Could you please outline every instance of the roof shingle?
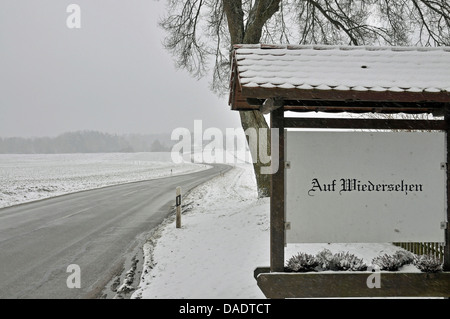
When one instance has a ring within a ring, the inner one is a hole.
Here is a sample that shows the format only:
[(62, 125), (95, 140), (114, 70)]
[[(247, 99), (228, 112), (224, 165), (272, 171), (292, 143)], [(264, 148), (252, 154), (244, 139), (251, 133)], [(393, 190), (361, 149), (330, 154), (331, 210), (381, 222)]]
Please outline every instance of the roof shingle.
[(266, 99), (274, 98), (284, 101), (285, 109), (300, 111), (360, 112), (394, 112), (421, 113), (425, 112), (437, 114), (450, 107), (450, 47), (382, 47), (360, 46), (298, 45), (270, 45), (259, 44), (255, 45), (234, 45), (229, 102), (233, 110), (250, 110), (259, 109)]
[(321, 46), (270, 46), (269, 50), (260, 45), (240, 46), (235, 49), (235, 54), (241, 87), (282, 88), (299, 89), (372, 91), (379, 92), (387, 91), (394, 92), (450, 92), (450, 47), (433, 48), (413, 47), (381, 47)]

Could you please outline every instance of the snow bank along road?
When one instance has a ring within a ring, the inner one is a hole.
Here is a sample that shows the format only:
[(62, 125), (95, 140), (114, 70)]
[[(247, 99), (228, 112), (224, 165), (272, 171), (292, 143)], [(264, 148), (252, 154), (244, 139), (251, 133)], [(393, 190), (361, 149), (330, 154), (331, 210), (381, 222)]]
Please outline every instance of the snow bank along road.
[[(174, 204), (176, 187), (181, 185), (183, 193), (231, 168), (224, 165), (214, 165), (211, 169), (189, 174), (125, 184), (76, 193), (6, 208), (0, 210), (0, 298), (95, 298), (102, 294), (103, 288), (124, 266), (124, 261), (143, 241), (146, 233), (161, 223), (170, 212), (170, 206)], [(80, 288), (69, 288), (68, 282), (73, 284), (77, 282), (76, 274), (79, 274)], [(79, 272), (73, 270), (69, 265), (79, 265)]]

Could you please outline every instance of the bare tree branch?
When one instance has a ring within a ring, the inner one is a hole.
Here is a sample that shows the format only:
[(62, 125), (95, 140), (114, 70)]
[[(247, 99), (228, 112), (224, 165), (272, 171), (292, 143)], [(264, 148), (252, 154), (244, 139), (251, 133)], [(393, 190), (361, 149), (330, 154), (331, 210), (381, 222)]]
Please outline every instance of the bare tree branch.
[(358, 41), (353, 35), (348, 28), (347, 28), (338, 20), (333, 18), (329, 13), (332, 12), (328, 10), (323, 8), (322, 7), (319, 3), (313, 0), (308, 0), (311, 4), (319, 10), (326, 19), (334, 25), (337, 29), (342, 30), (347, 34), (350, 39), (351, 43), (355, 45), (358, 45)]
[[(203, 0), (187, 0), (181, 8), (181, 13), (177, 15), (171, 15), (160, 22), (160, 26), (168, 32), (168, 36), (163, 43), (166, 48), (173, 53), (176, 57), (177, 66), (186, 69), (196, 77), (200, 77), (204, 75), (205, 71), (205, 65), (207, 57), (210, 53), (207, 46), (200, 40), (201, 36), (198, 35), (197, 31), (202, 9), (204, 4)], [(179, 5), (172, 0), (169, 5), (174, 9)]]

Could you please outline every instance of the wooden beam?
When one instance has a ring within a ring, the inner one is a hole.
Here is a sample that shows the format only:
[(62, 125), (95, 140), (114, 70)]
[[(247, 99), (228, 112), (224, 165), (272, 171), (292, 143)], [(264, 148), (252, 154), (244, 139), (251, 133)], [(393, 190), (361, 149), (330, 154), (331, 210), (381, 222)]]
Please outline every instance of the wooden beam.
[(268, 98), (270, 99), (266, 99), (262, 106), (260, 108), (260, 112), (265, 115), (268, 114), (272, 113), (271, 112), (284, 106), (284, 102), (283, 99), (273, 98)]
[[(257, 277), (257, 283), (260, 288), (266, 297), (275, 299), (296, 298), (367, 297), (446, 297), (450, 296), (450, 272), (426, 273), (382, 272), (375, 273), (367, 272), (337, 272), (319, 273), (312, 272), (310, 273), (260, 273)], [(380, 288), (369, 288), (367, 284), (369, 277), (374, 274), (379, 276), (380, 284)]]
[(313, 101), (313, 100), (332, 101), (345, 101), (349, 102), (356, 101), (376, 102), (413, 103), (450, 103), (450, 92), (409, 92), (375, 91), (337, 90), (332, 89), (326, 90), (310, 89), (312, 90), (302, 89), (268, 88), (260, 87), (248, 87), (242, 86), (242, 96), (246, 98), (266, 99), (276, 97), (282, 97), (286, 100)]
[(378, 112), (382, 112), (386, 109), (390, 110), (407, 109), (436, 109), (443, 108), (445, 104), (437, 102), (408, 102), (386, 101), (370, 101), (348, 100), (285, 100), (285, 105), (287, 109), (292, 110), (308, 107), (309, 108), (325, 109), (330, 108), (343, 109), (341, 108), (350, 109), (372, 109)]
[(252, 107), (255, 107), (255, 109), (258, 109), (264, 104), (265, 100), (266, 99), (259, 99), (247, 98), (246, 100), (248, 105)]
[(284, 112), (283, 108), (278, 108), (271, 113), (271, 128), (279, 128), (278, 150), (273, 149), (275, 143), (271, 142), (272, 148), (271, 154), (273, 162), (273, 158), (278, 152), (279, 160), (279, 167), (277, 171), (271, 175), (270, 217), (270, 268), (272, 272), (277, 272), (284, 271), (284, 254), (285, 232), (285, 211), (284, 186), (285, 184), (284, 169)]
[[(443, 103), (409, 103), (387, 102), (359, 101), (324, 101), (320, 100), (306, 101), (285, 100), (285, 104), (284, 107), (286, 111), (301, 112), (326, 112), (335, 113), (340, 112), (363, 113), (385, 113), (389, 114), (396, 113), (406, 113), (411, 114), (430, 113), (439, 116), (443, 116)], [(256, 101), (261, 101), (257, 99), (252, 99)]]
[[(449, 167), (450, 163), (450, 133), (447, 128), (446, 135), (446, 140), (447, 166), (446, 164), (447, 173), (446, 190), (447, 202), (446, 223), (444, 231), (445, 231), (444, 256), (444, 260), (443, 267), (444, 271), (450, 271), (450, 171)], [(446, 108), (445, 116), (445, 120), (449, 126), (450, 124), (450, 105)]]
[[(382, 101), (372, 100), (368, 101), (360, 100), (339, 100), (337, 95), (335, 98), (324, 99), (308, 99), (302, 100), (290, 99), (287, 97), (283, 97), (284, 103), (284, 107), (286, 111), (303, 112), (341, 112), (364, 113), (410, 113), (414, 114), (421, 113), (431, 113), (437, 116), (444, 116), (443, 112), (445, 108), (446, 103), (440, 102), (430, 102), (420, 100), (413, 102), (409, 101), (405, 102), (392, 100), (388, 101), (380, 100)], [(260, 98), (244, 97), (237, 86), (230, 94), (230, 103), (234, 110), (253, 110), (260, 109), (268, 98)]]
[(327, 118), (297, 118), (285, 117), (284, 124), (286, 128), (311, 128), (334, 129), (383, 129), (387, 130), (391, 129), (402, 130), (440, 130), (444, 131), (448, 129), (449, 123), (443, 120), (412, 120), (368, 119), (349, 119)]

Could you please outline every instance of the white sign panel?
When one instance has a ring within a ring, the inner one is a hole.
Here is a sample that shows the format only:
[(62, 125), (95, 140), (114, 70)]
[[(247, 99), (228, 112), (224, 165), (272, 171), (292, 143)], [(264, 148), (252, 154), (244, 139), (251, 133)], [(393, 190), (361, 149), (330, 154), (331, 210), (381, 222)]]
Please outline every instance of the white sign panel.
[(288, 131), (286, 135), (285, 160), (290, 162), (290, 168), (285, 169), (286, 185), (285, 192), (286, 222), (290, 222), (290, 228), (286, 232), (286, 243), (320, 243), (327, 242), (344, 243), (359, 242), (363, 243), (406, 242), (444, 242), (444, 232), (440, 223), (446, 221), (446, 171), (440, 166), (446, 161), (445, 144), (445, 133), (435, 132), (311, 132)]

